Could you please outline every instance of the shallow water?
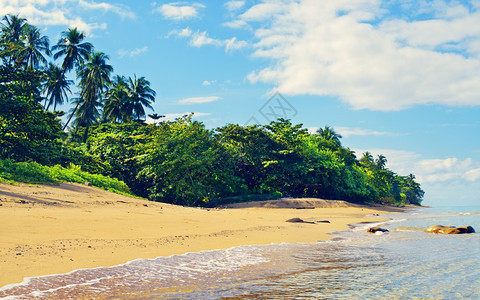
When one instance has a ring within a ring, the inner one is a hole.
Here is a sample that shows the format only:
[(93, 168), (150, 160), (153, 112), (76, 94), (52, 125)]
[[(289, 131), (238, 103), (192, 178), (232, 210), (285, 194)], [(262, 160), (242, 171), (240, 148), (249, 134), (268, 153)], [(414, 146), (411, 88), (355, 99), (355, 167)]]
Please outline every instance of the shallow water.
[(359, 225), (350, 231), (336, 233), (335, 238), (328, 242), (258, 246), (243, 246), (224, 250), (208, 251), (147, 260), (137, 260), (115, 267), (79, 270), (67, 274), (47, 276), (28, 279), (21, 284), (7, 286), (0, 289), (0, 297), (20, 299), (43, 298), (100, 298), (235, 299), (402, 299), (408, 298), (433, 299), (480, 299), (480, 237), (479, 233), (460, 235), (440, 235), (423, 233), (424, 228), (437, 224), (462, 226), (469, 225), (480, 231), (480, 207), (424, 209), (412, 213), (391, 215), (393, 219), (382, 226), (391, 232), (383, 235), (372, 235), (365, 232), (368, 225)]

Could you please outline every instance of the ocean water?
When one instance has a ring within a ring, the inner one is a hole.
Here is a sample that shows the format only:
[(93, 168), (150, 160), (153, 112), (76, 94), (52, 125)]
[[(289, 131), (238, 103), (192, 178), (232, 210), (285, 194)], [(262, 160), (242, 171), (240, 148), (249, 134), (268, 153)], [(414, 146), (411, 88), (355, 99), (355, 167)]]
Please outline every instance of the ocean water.
[(0, 298), (13, 299), (80, 299), (254, 299), (480, 299), (480, 234), (446, 235), (429, 234), (422, 231), (427, 227), (436, 224), (461, 226), (470, 225), (480, 232), (480, 207), (444, 207), (440, 208), (423, 208), (409, 213), (389, 215), (390, 221), (381, 223), (381, 227), (389, 229), (390, 233), (379, 235), (367, 234), (366, 230), (371, 224), (358, 224), (348, 231), (335, 233), (331, 241), (314, 243), (280, 244), (261, 246), (244, 246), (221, 250), (199, 252), (147, 260), (141, 259), (113, 267), (78, 270), (70, 273), (25, 279), (23, 283), (0, 288)]

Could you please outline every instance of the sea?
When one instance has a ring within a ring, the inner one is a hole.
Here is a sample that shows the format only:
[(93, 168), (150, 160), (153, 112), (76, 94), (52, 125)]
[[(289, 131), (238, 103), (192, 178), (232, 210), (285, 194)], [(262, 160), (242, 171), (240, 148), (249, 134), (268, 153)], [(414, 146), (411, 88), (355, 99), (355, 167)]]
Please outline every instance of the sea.
[[(5, 299), (480, 299), (480, 210), (480, 206), (421, 208), (405, 213), (385, 215), (390, 220), (373, 224), (353, 224), (348, 231), (334, 232), (330, 241), (311, 243), (287, 243), (258, 246), (254, 245), (149, 259), (138, 259), (118, 266), (76, 270), (71, 273), (29, 278), (20, 283), (0, 288), (0, 298)], [(460, 226), (471, 225), (478, 233), (453, 235), (425, 233), (423, 229), (436, 224)], [(378, 225), (390, 231), (380, 235), (366, 233), (367, 228)]]

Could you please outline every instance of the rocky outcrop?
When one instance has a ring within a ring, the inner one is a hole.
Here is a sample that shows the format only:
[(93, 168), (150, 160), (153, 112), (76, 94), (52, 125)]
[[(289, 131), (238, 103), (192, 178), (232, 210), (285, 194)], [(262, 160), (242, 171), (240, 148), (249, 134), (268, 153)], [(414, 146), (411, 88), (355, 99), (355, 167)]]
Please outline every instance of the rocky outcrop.
[(293, 219), (286, 220), (286, 222), (293, 223), (302, 223), (315, 224), (315, 222), (313, 222), (305, 221), (299, 218), (291, 218)]
[(456, 227), (452, 226), (434, 225), (435, 226), (431, 226), (424, 231), (428, 233), (449, 234), (456, 234), (473, 233), (475, 232), (474, 228), (471, 226)]
[(382, 233), (389, 232), (389, 231), (390, 230), (379, 227), (372, 227), (367, 229), (367, 232), (377, 234), (378, 232), (378, 234)]

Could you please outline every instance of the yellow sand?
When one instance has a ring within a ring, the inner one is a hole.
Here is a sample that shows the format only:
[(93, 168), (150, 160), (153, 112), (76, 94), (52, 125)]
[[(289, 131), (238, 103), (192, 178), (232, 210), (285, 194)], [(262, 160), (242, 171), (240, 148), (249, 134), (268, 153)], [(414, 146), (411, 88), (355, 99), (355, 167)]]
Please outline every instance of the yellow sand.
[[(260, 204), (256, 207), (229, 209), (206, 209), (181, 207), (118, 195), (99, 189), (77, 184), (62, 184), (58, 186), (0, 184), (0, 286), (20, 282), (26, 277), (70, 272), (75, 269), (117, 265), (138, 258), (151, 258), (204, 250), (223, 249), (241, 245), (264, 244), (287, 242), (312, 242), (329, 239), (329, 232), (347, 229), (347, 224), (369, 221), (378, 221), (378, 218), (364, 218), (368, 214), (382, 213), (366, 207), (351, 206), (342, 201), (330, 201), (310, 199), (292, 200), (285, 206), (290, 208), (274, 208), (270, 205)], [(284, 222), (295, 217), (308, 221), (327, 220), (331, 223), (302, 224)], [(294, 209), (312, 206), (316, 209)]]

